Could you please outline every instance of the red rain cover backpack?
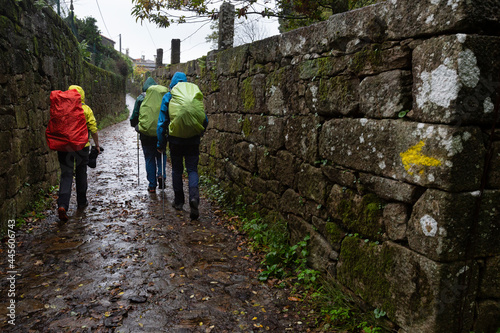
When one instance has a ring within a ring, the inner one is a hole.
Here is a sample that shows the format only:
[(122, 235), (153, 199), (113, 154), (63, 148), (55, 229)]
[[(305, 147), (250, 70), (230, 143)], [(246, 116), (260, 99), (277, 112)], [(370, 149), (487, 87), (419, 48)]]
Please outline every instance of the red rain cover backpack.
[(46, 138), (48, 145), (51, 150), (61, 151), (66, 152), (82, 150), (88, 142), (88, 132), (85, 115), (82, 106), (81, 96), (75, 88), (71, 90), (63, 91), (58, 90), (51, 91), (50, 98), (51, 102), (50, 111), (50, 119), (46, 131)]

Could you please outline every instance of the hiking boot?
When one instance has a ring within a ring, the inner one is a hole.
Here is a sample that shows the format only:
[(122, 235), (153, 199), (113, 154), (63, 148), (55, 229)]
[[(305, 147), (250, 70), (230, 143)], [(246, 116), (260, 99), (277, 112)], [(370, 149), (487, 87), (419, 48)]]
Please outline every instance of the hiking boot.
[(64, 222), (68, 221), (68, 217), (66, 211), (67, 210), (63, 207), (59, 207), (58, 210), (58, 214), (60, 221)]
[(155, 193), (156, 191), (156, 189), (151, 187), (148, 187), (148, 192), (151, 193)]
[(198, 219), (199, 215), (198, 205), (199, 205), (198, 201), (195, 199), (191, 199), (189, 204), (191, 209), (190, 216), (191, 219), (194, 220)]
[(77, 209), (80, 210), (84, 210), (89, 204), (89, 202), (87, 201), (83, 204), (78, 204), (78, 205)]
[(183, 209), (183, 204), (177, 203), (179, 204), (174, 203), (173, 202), (172, 207), (175, 209), (179, 211), (182, 211)]

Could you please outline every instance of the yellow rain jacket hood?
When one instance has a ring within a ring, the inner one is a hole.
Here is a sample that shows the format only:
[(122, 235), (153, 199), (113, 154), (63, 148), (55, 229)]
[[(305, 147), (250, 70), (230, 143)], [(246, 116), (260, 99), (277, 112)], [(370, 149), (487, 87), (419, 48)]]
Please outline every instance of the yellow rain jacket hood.
[[(87, 124), (87, 126), (88, 130), (92, 133), (96, 133), (97, 131), (97, 125), (96, 120), (93, 114), (93, 112), (89, 106), (85, 104), (85, 93), (82, 87), (81, 87), (77, 85), (72, 85), (67, 89), (69, 90), (76, 89), (81, 96), (82, 105)], [(87, 143), (86, 147), (90, 145), (90, 143)]]

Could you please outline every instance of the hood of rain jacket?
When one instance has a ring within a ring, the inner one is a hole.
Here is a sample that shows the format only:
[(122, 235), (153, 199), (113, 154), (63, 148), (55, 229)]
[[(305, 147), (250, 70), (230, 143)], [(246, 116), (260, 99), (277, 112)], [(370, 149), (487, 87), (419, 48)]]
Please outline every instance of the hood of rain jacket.
[(151, 77), (148, 77), (144, 84), (143, 83), (142, 91), (145, 92), (146, 92), (149, 87), (155, 85), (157, 85), (156, 81)]
[(85, 93), (82, 87), (81, 87), (77, 85), (72, 85), (67, 89), (70, 90), (76, 89), (81, 96), (82, 105), (83, 104), (85, 104)]
[(169, 86), (171, 90), (177, 83), (182, 82), (187, 82), (187, 78), (185, 73), (181, 72), (176, 72), (172, 78), (172, 80)]

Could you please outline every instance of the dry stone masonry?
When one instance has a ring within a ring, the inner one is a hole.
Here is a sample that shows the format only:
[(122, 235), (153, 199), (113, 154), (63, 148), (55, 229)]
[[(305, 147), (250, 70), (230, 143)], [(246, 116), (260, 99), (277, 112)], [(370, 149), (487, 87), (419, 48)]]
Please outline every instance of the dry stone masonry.
[(277, 213), (288, 222), (293, 242), (310, 233), (311, 266), (335, 278), (373, 307), (387, 312), (387, 317), (400, 327), (402, 332), (495, 332), (500, 325), (500, 132), (492, 130), (500, 88), (500, 1), (430, 0), (391, 0), (358, 10), (335, 15), (327, 21), (236, 48), (210, 53), (208, 57), (155, 72), (158, 79), (167, 83), (175, 71), (185, 71), (191, 79), (202, 87), (211, 124), (203, 140), (201, 163), (206, 174), (224, 184), (227, 190), (263, 212)]
[(125, 109), (125, 83), (123, 78), (98, 68), (84, 61), (80, 55), (77, 41), (68, 27), (52, 9), (30, 0), (17, 1), (11, 0), (0, 0), (0, 89), (0, 148), (2, 156), (0, 163), (0, 227), (5, 228), (8, 219), (15, 219), (36, 196), (39, 191), (57, 183), (59, 166), (56, 153), (49, 150), (45, 141), (45, 131), (50, 115), (50, 90), (65, 90), (72, 84), (81, 85), (86, 93), (86, 103), (91, 106), (98, 121), (108, 115), (115, 115)]

